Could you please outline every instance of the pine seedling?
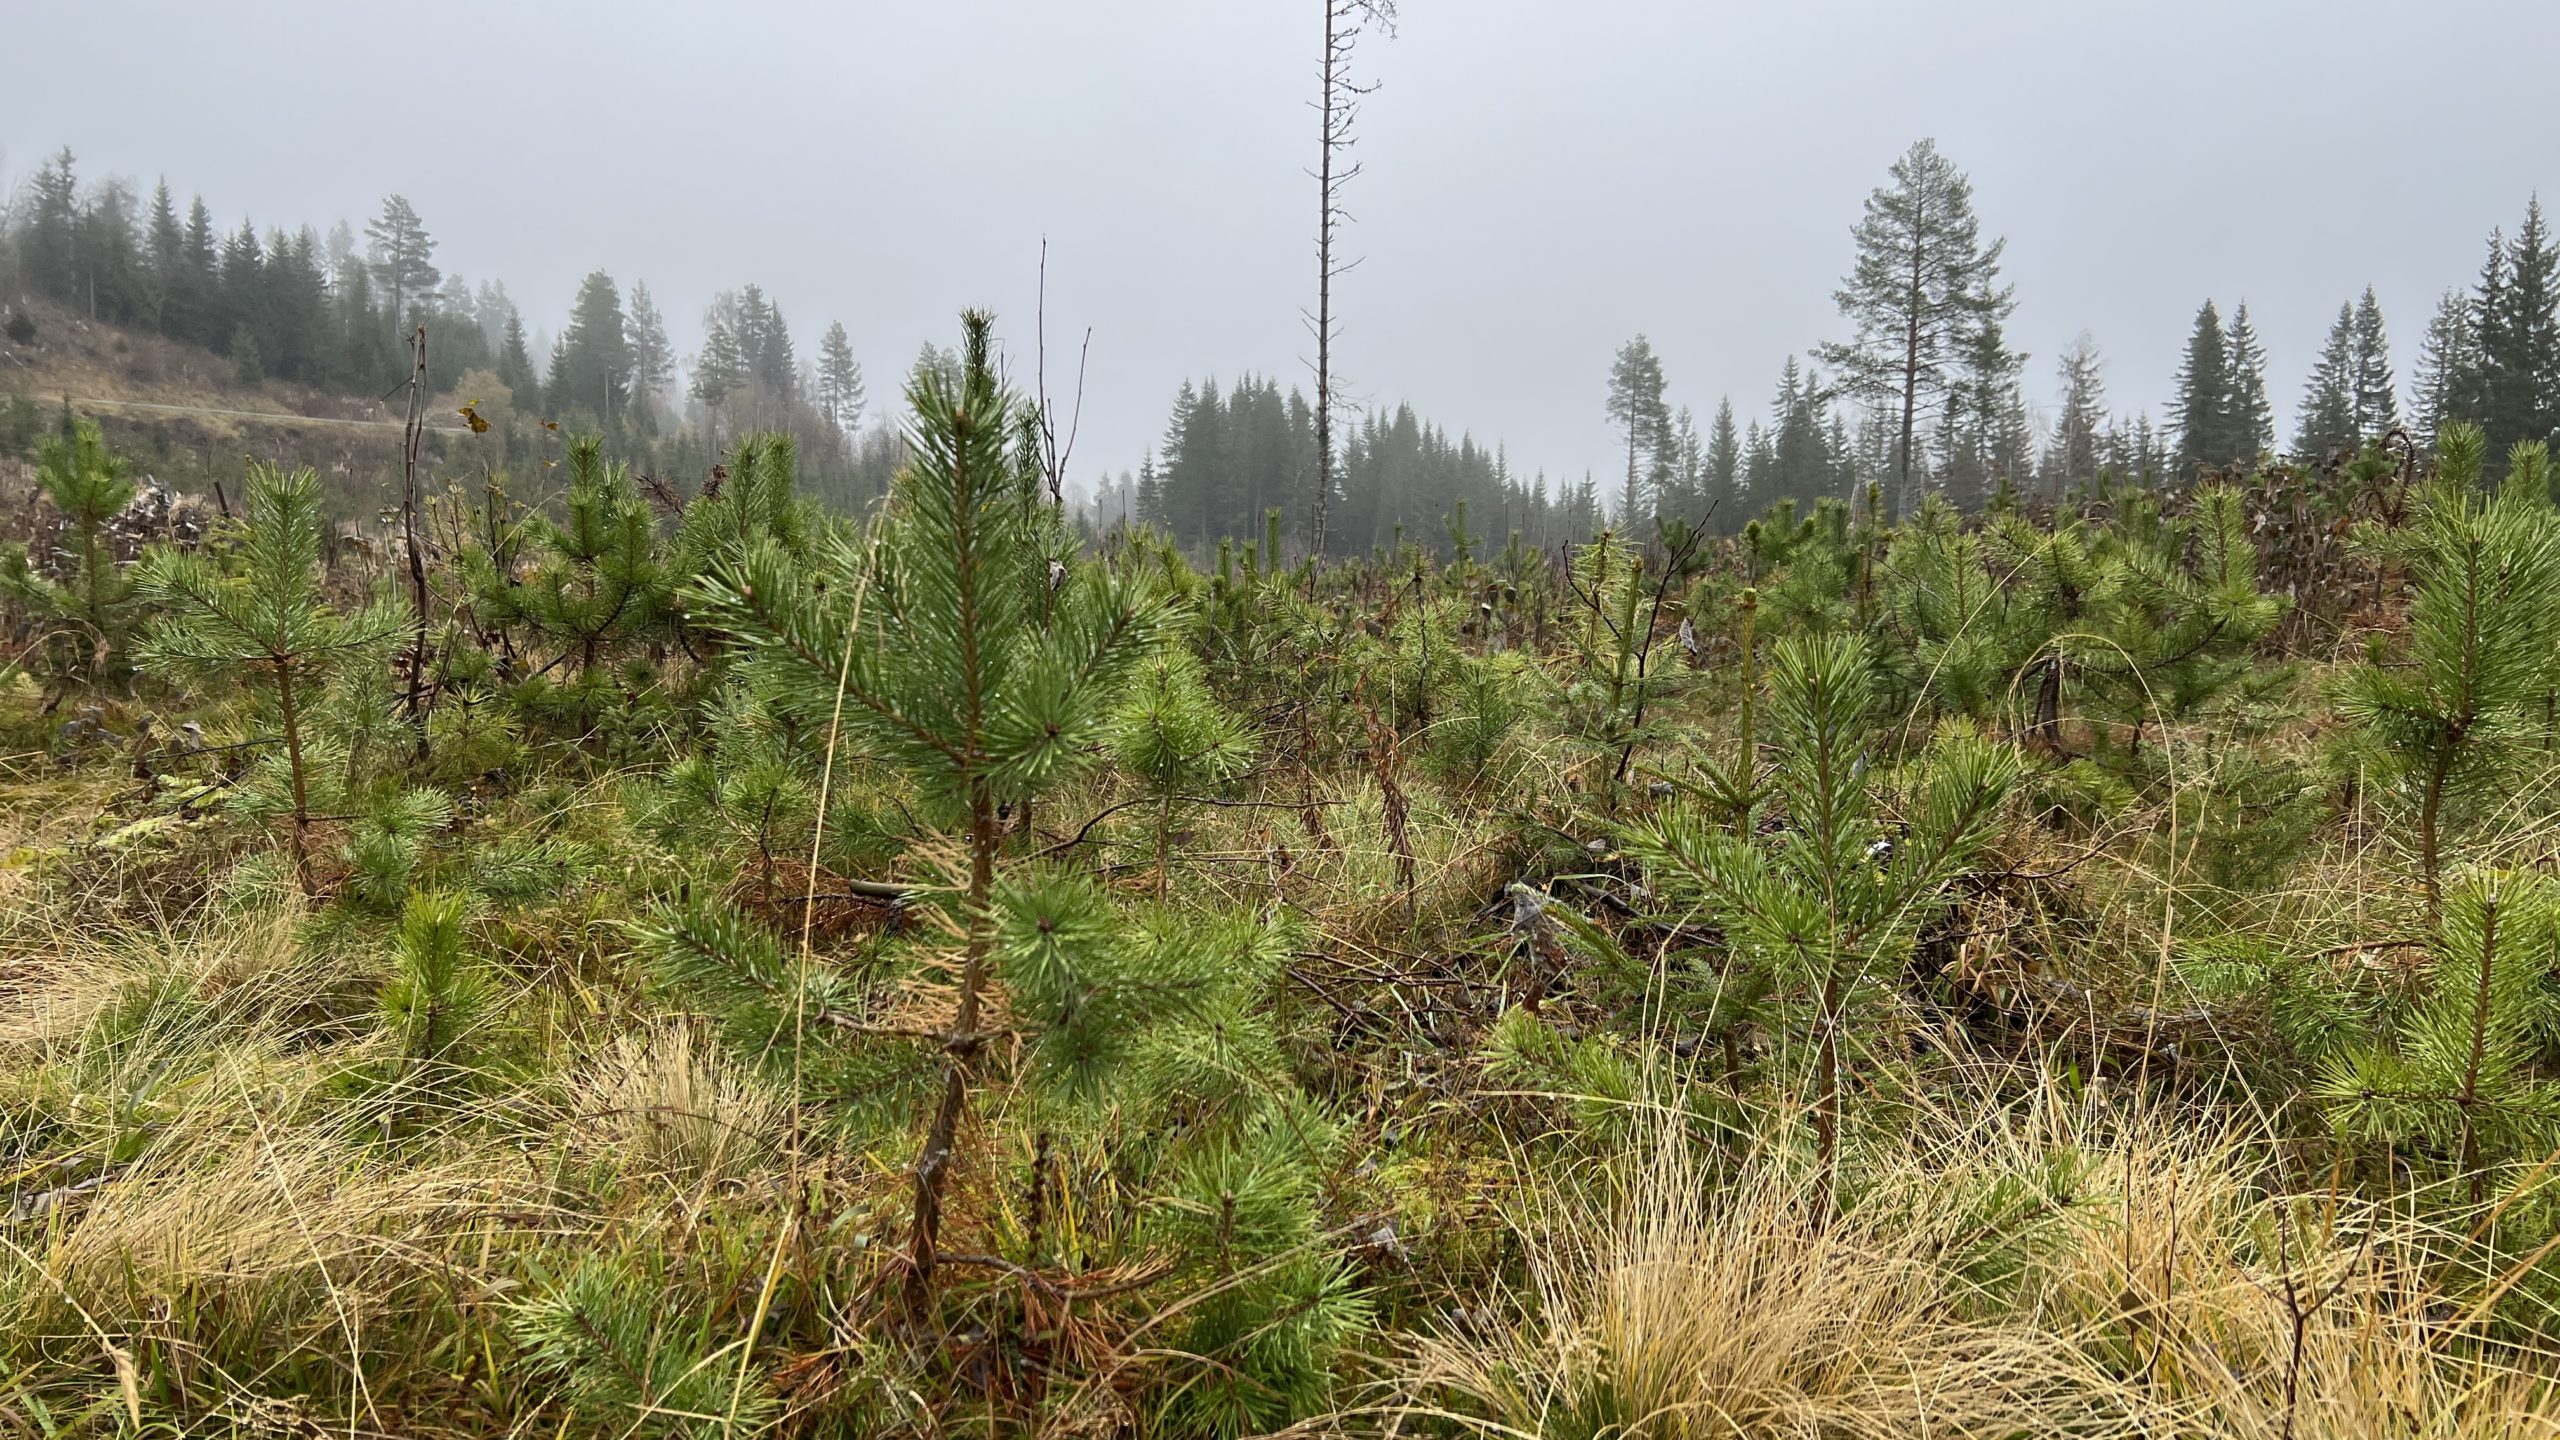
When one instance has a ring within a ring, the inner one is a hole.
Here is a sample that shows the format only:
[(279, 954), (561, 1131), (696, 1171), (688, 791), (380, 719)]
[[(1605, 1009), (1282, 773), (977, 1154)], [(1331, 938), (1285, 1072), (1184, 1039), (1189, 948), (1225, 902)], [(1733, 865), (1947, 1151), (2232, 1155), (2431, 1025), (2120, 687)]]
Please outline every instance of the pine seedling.
[(353, 900), (386, 912), (410, 897), (410, 885), (424, 859), (429, 838), (451, 826), (455, 812), (452, 797), (434, 788), (392, 786), (366, 796), (348, 825), (346, 892)]
[(713, 695), (702, 709), (703, 742), (668, 768), (658, 812), (664, 830), (679, 843), (712, 841), (714, 854), (739, 852), (739, 865), (752, 874), (755, 903), (763, 907), (775, 902), (778, 867), (785, 859), (806, 855), (815, 799), (809, 757), (797, 753), (794, 736), (748, 688), (731, 684)]
[(581, 1257), (510, 1314), (507, 1328), (537, 1368), (557, 1380), (576, 1414), (589, 1418), (596, 1436), (635, 1437), (726, 1437), (764, 1433), (778, 1411), (767, 1385), (736, 1363), (734, 1334), (722, 1328), (728, 1317), (722, 1307), (693, 1304), (661, 1279), (637, 1273), (625, 1258), (601, 1254)]
[[(523, 520), (516, 538), (517, 565), (503, 570), (489, 554), (474, 555), (469, 570), (476, 612), (488, 626), (522, 626), (531, 650), (549, 656), (518, 688), (518, 703), (531, 711), (557, 716), (588, 734), (615, 703), (617, 684), (636, 678), (617, 674), (611, 662), (633, 654), (636, 644), (662, 634), (675, 613), (673, 579), (656, 532), (656, 518), (623, 465), (604, 460), (601, 436), (574, 437), (567, 446), (570, 481), (560, 521), (535, 513)], [(553, 681), (551, 671), (569, 666), (567, 681)]]
[(1637, 749), (1659, 729), (1659, 702), (1681, 676), (1676, 647), (1655, 645), (1655, 635), (1675, 571), (1648, 576), (1644, 556), (1605, 534), (1581, 549), (1569, 578), (1583, 614), (1576, 630), (1579, 654), (1558, 695), (1567, 725), (1607, 771), (1605, 790), (1613, 814)]
[(143, 668), (178, 679), (213, 680), (245, 672), (272, 687), (279, 711), (290, 798), (290, 846), (298, 881), (306, 897), (319, 890), (309, 854), (313, 787), (304, 708), (338, 669), (383, 664), (405, 633), (405, 607), (396, 597), (343, 615), (326, 603), (318, 584), (322, 526), (318, 482), (314, 473), (260, 466), (250, 474), (237, 573), (226, 573), (204, 554), (162, 550), (146, 558), (136, 579), (137, 594), (162, 612), (136, 653)]
[(1891, 658), (1909, 686), (1930, 698), (1941, 712), (1988, 721), (2006, 706), (2012, 683), (2034, 642), (2019, 634), (2009, 593), (1997, 583), (1988, 565), (1982, 535), (1963, 527), (1961, 516), (1936, 496), (1929, 496), (1913, 519), (1894, 535), (1883, 565), (1885, 605), (1897, 640)]
[(1303, 1143), (1295, 1128), (1276, 1115), (1232, 1135), (1197, 1144), (1185, 1158), (1149, 1232), (1171, 1252), (1205, 1259), (1211, 1279), (1180, 1315), (1174, 1345), (1176, 1381), (1154, 1400), (1158, 1433), (1215, 1437), (1219, 1440), (1278, 1432), (1325, 1408), (1336, 1354), (1369, 1322), (1371, 1306), (1337, 1251), (1319, 1243), (1320, 1179), (1305, 1162)]
[(2014, 512), (1995, 516), (1985, 532), (1991, 568), (2012, 592), (2012, 620), (2022, 634), (2033, 638), (2030, 716), (2022, 734), (2047, 754), (2060, 753), (2068, 676), (2076, 659), (2104, 627), (2104, 615), (2114, 606), (2121, 573), (2094, 554), (2095, 540), (2085, 522), (2075, 519), (2046, 530)]
[(2485, 1197), (2484, 1149), (2544, 1151), (2560, 1136), (2560, 1090), (2534, 1072), (2539, 1036), (2549, 1021), (2551, 984), (2560, 952), (2560, 883), (2538, 872), (2466, 871), (2450, 888), (2433, 950), (2435, 962), (2426, 987), (2400, 1020), (2390, 1044), (2345, 1051), (2328, 1064), (2321, 1088), (2342, 1128), (2363, 1138), (2403, 1145), (2450, 1137), (2475, 1205)]
[(2368, 533), (2369, 545), (2404, 566), (2412, 588), (2404, 650), (2397, 658), (2381, 653), (2344, 675), (2336, 695), (2342, 712), (2365, 727), (2376, 744), (2373, 762), (2413, 796), (2420, 868), (2430, 919), (2442, 914), (2441, 872), (2449, 806), (2494, 778), (2502, 760), (2530, 735), (2544, 692), (2560, 605), (2560, 528), (2536, 476), (2487, 496), (2478, 489), (2485, 443), (2477, 426), (2452, 422), (2439, 434), (2439, 471), (2412, 524), (2402, 531)]
[(124, 461), (106, 448), (97, 424), (82, 419), (74, 424), (69, 437), (44, 440), (39, 451), (37, 483), (68, 525), (62, 578), (49, 580), (35, 568), (23, 544), (0, 549), (0, 594), (18, 600), (49, 633), (45, 652), (56, 683), (121, 684), (127, 674), (126, 643), (138, 618), (133, 578), (116, 561), (109, 523), (133, 500), (137, 487), (126, 477)]
[(796, 558), (806, 560), (825, 527), (813, 506), (796, 492), (796, 442), (786, 433), (741, 437), (710, 487), (686, 506), (673, 539), (670, 568), (686, 584), (699, 583), (721, 566), (737, 563), (754, 544), (768, 540)]
[(1719, 922), (1744, 958), (1773, 972), (1772, 1005), (1798, 1011), (1811, 1060), (1809, 1086), (1820, 1177), (1813, 1206), (1816, 1224), (1825, 1220), (1834, 1185), (1846, 1079), (1844, 1039), (1866, 1029), (1861, 1018), (1890, 1004), (1891, 987), (1922, 928), (1953, 903), (1952, 888), (1991, 837), (1998, 810), (2020, 771), (2014, 750), (1959, 731), (1941, 735), (1915, 765), (1907, 814), (1900, 826), (1887, 823), (1866, 730), (1875, 695), (1864, 643), (1853, 637), (1792, 637), (1773, 647), (1771, 737), (1776, 758), (1765, 785), (1784, 823), (1771, 835), (1738, 835), (1692, 807), (1674, 807), (1627, 831), (1627, 847), (1646, 867), (1671, 908)]
[(2167, 723), (2185, 720), (2250, 677), (2254, 647), (2283, 619), (2287, 602), (2258, 588), (2258, 557), (2248, 534), (2246, 508), (2237, 489), (2219, 483), (2197, 491), (2191, 511), (2175, 520), (2164, 519), (2156, 498), (2140, 493), (2125, 497), (2123, 518), (2102, 537), (2100, 559), (2116, 572), (2102, 632), (2079, 644), (2076, 668), (2110, 717), (2126, 723), (2136, 740), (2152, 717)]
[(394, 953), (396, 971), (380, 997), (384, 1018), (397, 1037), (404, 1089), (443, 1090), (461, 1070), (471, 1034), (486, 1009), (491, 991), (485, 976), (465, 953), (463, 926), (466, 915), (465, 896), (443, 892), (418, 892), (407, 896)]
[(1167, 896), (1170, 838), (1178, 806), (1190, 804), (1193, 793), (1231, 781), (1252, 763), (1254, 740), (1242, 718), (1218, 703), (1209, 691), (1199, 659), (1186, 647), (1168, 644), (1140, 667), (1111, 724), (1111, 744), (1117, 760), (1144, 783), (1155, 806), (1154, 832), (1156, 895), (1160, 904)]
[(926, 806), (963, 829), (969, 871), (954, 906), (964, 938), (951, 1026), (941, 1041), (943, 1080), (915, 1163), (908, 1298), (919, 1314), (933, 1295), (943, 1197), (970, 1090), (990, 1041), (988, 995), (1002, 920), (994, 905), (1004, 806), (1029, 801), (1079, 767), (1104, 732), (1121, 679), (1157, 642), (1166, 607), (1131, 580), (1089, 564), (1049, 566), (1066, 549), (1034, 484), (1038, 471), (1018, 454), (1021, 401), (995, 378), (988, 316), (964, 317), (964, 363), (956, 376), (921, 367), (910, 385), (912, 460), (895, 485), (878, 533), (876, 564), (845, 535), (827, 537), (804, 562), (775, 536), (759, 536), (702, 588), (698, 613), (735, 639), (745, 680), (780, 714), (809, 734), (835, 734), (911, 778)]
[(1812, 634), (1854, 633), (1858, 628), (1857, 579), (1868, 562), (1847, 505), (1826, 497), (1800, 518), (1792, 500), (1773, 507), (1752, 543), (1758, 548), (1752, 565), (1766, 624), (1783, 633)]

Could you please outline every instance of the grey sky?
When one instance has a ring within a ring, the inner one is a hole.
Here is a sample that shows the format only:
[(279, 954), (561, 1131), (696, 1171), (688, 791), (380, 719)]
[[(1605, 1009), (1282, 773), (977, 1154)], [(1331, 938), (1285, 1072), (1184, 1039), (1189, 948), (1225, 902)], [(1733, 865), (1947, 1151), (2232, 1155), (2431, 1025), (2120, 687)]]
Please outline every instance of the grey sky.
[[(1762, 413), (1783, 357), (1843, 332), (1830, 300), (1863, 197), (1912, 139), (1931, 134), (1972, 177), (1987, 233), (2005, 235), (2032, 402), (2051, 402), (2053, 356), (2085, 328), (2104, 351), (2114, 405), (2159, 413), (2196, 303), (2247, 299), (2269, 353), (2281, 427), (2339, 301), (2377, 285), (2406, 386), (2419, 332), (2441, 289), (2470, 282), (2491, 225), (2513, 226), (2536, 188), (2560, 194), (2560, 112), (2547, 79), (2560, 25), (2552, 0), (1942, 0), (1938, 3), (1404, 0), (1401, 35), (1364, 44), (1360, 64), (1384, 85), (1366, 109), (1339, 363), (1353, 393), (1509, 443), (1515, 464), (1563, 473), (1610, 463), (1601, 399), (1612, 348), (1641, 329), (1663, 353), (1674, 402)], [(805, 355), (830, 318), (846, 322), (881, 404), (921, 340), (949, 341), (961, 305), (992, 305), (1019, 364), (1028, 364), (1039, 237), (1049, 236), (1052, 386), (1071, 384), (1076, 337), (1094, 327), (1079, 470), (1136, 464), (1184, 376), (1260, 371), (1302, 382), (1312, 272), (1311, 87), (1319, 0), (930, 0), (920, 3), (474, 3), (415, 6), (6, 0), (0, 167), (12, 180), (67, 142), (85, 169), (202, 192), (223, 224), (360, 221), (393, 189), (418, 205), (448, 270), (505, 280), (532, 326), (555, 327), (588, 268), (648, 281), (689, 352), (710, 293), (755, 279), (782, 303)]]

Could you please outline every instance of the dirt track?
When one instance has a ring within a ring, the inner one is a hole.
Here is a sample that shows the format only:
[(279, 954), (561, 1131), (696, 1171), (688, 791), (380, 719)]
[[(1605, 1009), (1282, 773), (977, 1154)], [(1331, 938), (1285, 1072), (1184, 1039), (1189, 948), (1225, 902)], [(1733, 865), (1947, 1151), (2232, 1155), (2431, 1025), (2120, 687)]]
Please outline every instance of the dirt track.
[[(314, 417), (279, 411), (255, 411), (73, 396), (70, 403), (76, 408), (199, 416), (289, 426), (304, 426), (401, 432), (405, 425), (396, 421)], [(446, 433), (470, 433), (462, 424), (429, 422), (425, 428)]]

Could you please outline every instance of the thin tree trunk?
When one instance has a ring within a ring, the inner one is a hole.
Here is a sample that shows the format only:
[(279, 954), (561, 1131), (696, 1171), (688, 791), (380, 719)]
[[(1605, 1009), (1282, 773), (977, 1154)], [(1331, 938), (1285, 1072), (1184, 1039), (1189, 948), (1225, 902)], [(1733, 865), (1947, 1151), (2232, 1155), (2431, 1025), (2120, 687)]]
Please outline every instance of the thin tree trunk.
[[(402, 523), (414, 624), (413, 642), (408, 656), (407, 711), (413, 719), (422, 716), (424, 707), (424, 672), (429, 644), (427, 579), (418, 530), (419, 497), (417, 467), (422, 440), (427, 367), (426, 328), (422, 323), (412, 333), (413, 360), (403, 444)], [(426, 742), (422, 726), (419, 751), (423, 757)]]
[(1817, 1058), (1815, 1123), (1818, 1171), (1811, 1213), (1811, 1227), (1818, 1232), (1826, 1226), (1834, 1198), (1841, 1084), (1838, 1044), (1840, 990), (1836, 958), (1833, 971), (1824, 977), (1817, 1019)]
[(981, 641), (976, 535), (972, 520), (977, 478), (963, 464), (955, 473), (958, 524), (955, 549), (958, 610), (954, 619), (960, 641), (965, 735), (963, 760), (969, 783), (971, 875), (963, 920), (968, 938), (953, 1025), (944, 1042), (944, 1088), (916, 1164), (906, 1299), (911, 1319), (920, 1324), (928, 1318), (934, 1299), (942, 1202), (954, 1143), (967, 1104), (968, 1088), (984, 1038), (980, 1032), (981, 996), (986, 984), (992, 939), (989, 909), (995, 861), (1002, 837), (985, 765), (985, 695)]
[(1332, 459), (1330, 397), (1331, 282), (1333, 278), (1332, 245), (1335, 211), (1334, 162), (1336, 146), (1335, 123), (1339, 78), (1338, 27), (1343, 16), (1338, 0), (1323, 0), (1325, 15), (1321, 69), (1319, 173), (1320, 207), (1318, 240), (1319, 256), (1319, 299), (1316, 330), (1317, 343), (1315, 416), (1316, 480), (1310, 554), (1320, 562), (1325, 549)]
[(2062, 683), (2062, 660), (2058, 651), (2048, 656), (2041, 668), (2030, 734), (2045, 753), (2059, 755), (2062, 749), (2060, 726)]
[(1756, 668), (1756, 614), (1758, 602), (1756, 588), (1745, 588), (1739, 600), (1742, 618), (1740, 667), (1739, 752), (1737, 771), (1741, 802), (1736, 818), (1737, 835), (1748, 841), (1753, 831), (1752, 809), (1756, 796), (1756, 750), (1755, 715)]
[(971, 868), (967, 923), (969, 934), (954, 1023), (944, 1042), (944, 1087), (914, 1171), (913, 1204), (906, 1297), (911, 1316), (920, 1321), (929, 1313), (934, 1293), (943, 1197), (957, 1132), (966, 1108), (968, 1087), (984, 1038), (979, 1032), (982, 995), (988, 974), (991, 939), (985, 913), (991, 896), (995, 852), (1001, 838), (991, 798), (983, 780), (973, 783), (971, 806)]
[(1903, 386), (1894, 521), (1905, 519), (1913, 506), (1911, 478), (1915, 431), (1921, 296), (1921, 248), (1915, 239), (1912, 255), (1911, 278), (1906, 307), (1906, 340), (1903, 371)]
[(310, 821), (306, 771), (291, 664), (287, 659), (273, 660), (277, 675), (282, 726), (293, 799), (293, 825), (291, 847), (298, 883), (306, 898), (316, 898), (317, 890), (309, 859), (308, 832)]
[(2482, 898), (2482, 946), (2474, 1014), (2463, 1086), (2458, 1099), (2462, 1123), (2461, 1162), (2469, 1180), (2471, 1201), (2476, 1205), (2484, 1200), (2486, 1180), (2480, 1168), (2475, 1115), (2478, 1099), (2479, 1079), (2483, 1061), (2497, 937), (2497, 897), (2493, 894)]
[(2428, 771), (2419, 818), (2419, 841), (2423, 883), (2429, 921), (2432, 926), (2441, 921), (2441, 888), (2440, 831), (2442, 803), (2455, 753), (2448, 748), (2441, 750)]

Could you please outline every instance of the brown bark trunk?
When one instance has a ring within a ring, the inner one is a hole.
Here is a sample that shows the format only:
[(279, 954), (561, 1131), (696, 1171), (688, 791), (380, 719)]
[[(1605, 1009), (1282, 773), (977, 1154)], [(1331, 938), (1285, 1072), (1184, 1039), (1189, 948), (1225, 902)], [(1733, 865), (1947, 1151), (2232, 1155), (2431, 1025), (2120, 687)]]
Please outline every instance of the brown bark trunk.
[(2479, 977), (2475, 997), (2475, 1009), (2463, 1087), (2458, 1099), (2462, 1122), (2461, 1161), (2469, 1180), (2471, 1201), (2476, 1205), (2485, 1198), (2485, 1177), (2480, 1169), (2475, 1112), (2478, 1102), (2479, 1077), (2483, 1061), (2497, 937), (2497, 898), (2493, 895), (2483, 900), (2483, 927)]
[(928, 1315), (934, 1296), (943, 1195), (957, 1133), (966, 1109), (968, 1086), (984, 1041), (979, 1031), (981, 1000), (987, 976), (991, 941), (986, 913), (991, 894), (995, 853), (1001, 838), (992, 801), (982, 780), (974, 784), (971, 803), (971, 870), (967, 923), (969, 936), (953, 1026), (944, 1041), (944, 1088), (914, 1170), (913, 1202), (906, 1298), (911, 1317), (920, 1321)]
[(317, 889), (308, 854), (309, 811), (305, 762), (290, 661), (278, 660), (274, 662), (277, 673), (282, 726), (293, 799), (291, 847), (298, 882), (305, 898), (316, 898)]
[(1818, 1231), (1826, 1227), (1834, 1197), (1840, 1101), (1840, 1070), (1837, 1038), (1840, 1000), (1837, 975), (1825, 976), (1817, 1019), (1817, 1061), (1815, 1122), (1818, 1170), (1811, 1216), (1812, 1228)]

